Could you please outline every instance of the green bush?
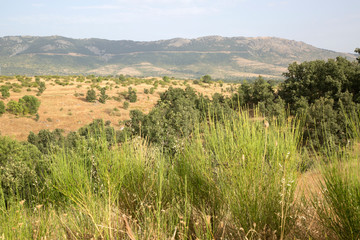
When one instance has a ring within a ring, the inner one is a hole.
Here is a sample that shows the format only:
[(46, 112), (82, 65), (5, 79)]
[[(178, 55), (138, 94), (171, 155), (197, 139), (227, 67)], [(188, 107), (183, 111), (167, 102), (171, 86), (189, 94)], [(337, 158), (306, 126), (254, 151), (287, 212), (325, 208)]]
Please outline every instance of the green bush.
[(55, 130), (51, 132), (52, 131), (45, 129), (41, 129), (37, 135), (32, 132), (29, 133), (27, 140), (30, 143), (36, 146), (40, 151), (41, 152), (45, 154), (51, 153), (55, 151), (60, 147), (64, 145), (65, 138), (64, 138), (62, 134), (64, 131), (60, 129), (55, 129)]
[(17, 102), (13, 100), (9, 101), (7, 105), (7, 111), (13, 114), (18, 115), (25, 115), (29, 114), (33, 115), (37, 113), (39, 107), (41, 102), (36, 97), (32, 96), (26, 95)]
[(0, 116), (5, 113), (5, 108), (6, 110), (5, 105), (3, 101), (0, 101)]
[(167, 76), (165, 76), (162, 78), (164, 82), (169, 83), (170, 82), (170, 78)]
[(128, 90), (128, 95), (126, 97), (127, 100), (129, 100), (129, 102), (133, 103), (137, 101), (137, 97), (136, 90), (131, 88), (130, 86)]
[(38, 109), (40, 106), (41, 102), (34, 96), (27, 95), (19, 99), (19, 105), (20, 103), (23, 107), (25, 116), (26, 114), (30, 114), (33, 115), (37, 113)]
[(1, 86), (1, 89), (0, 90), (3, 98), (6, 99), (6, 98), (10, 97), (10, 93), (9, 88), (8, 86)]
[(202, 76), (200, 80), (202, 81), (200, 82), (207, 83), (211, 83), (212, 78), (211, 77), (210, 75), (206, 75)]
[(46, 87), (45, 82), (37, 81), (38, 85), (39, 85), (38, 90), (37, 96), (40, 96), (46, 89)]
[(110, 96), (106, 95), (106, 88), (104, 87), (105, 88), (101, 88), (100, 93), (99, 102), (104, 104), (109, 97)]
[(24, 113), (24, 109), (22, 104), (13, 100), (12, 100), (7, 103), (7, 110), (10, 114), (11, 113), (15, 115), (22, 115)]
[(41, 188), (44, 184), (44, 176), (46, 175), (48, 166), (46, 162), (44, 161), (40, 152), (35, 146), (27, 143), (20, 143), (7, 137), (0, 137), (0, 185), (3, 193), (6, 200), (9, 200), (12, 196), (16, 196), (20, 200), (24, 199), (28, 200), (35, 199), (40, 193)]
[(123, 105), (123, 109), (128, 109), (130, 104), (128, 103), (130, 102), (124, 101)]
[(91, 102), (95, 102), (96, 98), (96, 93), (94, 89), (91, 89), (87, 91), (86, 97), (86, 101)]
[(192, 88), (187, 88), (183, 90), (179, 88), (174, 88), (170, 87), (168, 90), (160, 95), (160, 99), (156, 106), (146, 115), (142, 114), (140, 111), (134, 110), (130, 112), (131, 120), (131, 126), (134, 134), (139, 134), (141, 128), (141, 134), (149, 139), (149, 141), (159, 144), (166, 148), (174, 150), (180, 146), (179, 143), (180, 139), (185, 136), (189, 136), (195, 125), (200, 121), (201, 111), (197, 108), (199, 99), (195, 92)]
[(149, 93), (152, 94), (155, 92), (155, 88), (153, 87), (151, 87)]

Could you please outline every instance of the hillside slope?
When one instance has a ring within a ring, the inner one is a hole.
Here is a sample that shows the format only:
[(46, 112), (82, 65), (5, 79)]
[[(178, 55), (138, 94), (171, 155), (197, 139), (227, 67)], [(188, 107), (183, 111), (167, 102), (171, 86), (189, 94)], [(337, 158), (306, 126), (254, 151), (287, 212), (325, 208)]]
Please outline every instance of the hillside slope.
[(266, 77), (279, 77), (286, 69), (289, 64), (295, 61), (299, 62), (312, 60), (333, 58), (340, 56), (355, 59), (354, 55), (336, 52), (317, 48), (302, 42), (270, 37), (261, 37), (257, 38), (208, 36), (194, 39), (188, 39), (178, 38), (166, 40), (144, 42), (124, 40), (118, 41), (99, 39), (74, 39), (57, 36), (43, 37), (21, 36), (0, 37), (0, 63), (2, 74), (9, 75), (23, 74), (34, 75), (57, 74), (127, 74), (135, 76), (156, 76), (167, 75), (185, 78), (196, 78), (208, 73), (215, 78), (233, 79), (256, 76), (260, 74)]

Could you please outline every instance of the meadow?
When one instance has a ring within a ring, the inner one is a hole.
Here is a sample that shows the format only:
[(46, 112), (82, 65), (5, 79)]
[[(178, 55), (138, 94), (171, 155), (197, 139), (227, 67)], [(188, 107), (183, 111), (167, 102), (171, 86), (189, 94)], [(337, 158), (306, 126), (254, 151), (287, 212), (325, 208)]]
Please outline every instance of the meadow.
[[(27, 80), (39, 84), (30, 88), (42, 102), (36, 115), (23, 111), (17, 115), (8, 110), (0, 118), (38, 123), (44, 118), (56, 118), (60, 106), (54, 107), (54, 115), (47, 116), (46, 92), (54, 88), (70, 90), (59, 99), (82, 101), (83, 106), (77, 107), (67, 104), (73, 114), (65, 116), (75, 124), (64, 130), (34, 130), (27, 137), (21, 136), (16, 140), (6, 136), (0, 136), (0, 239), (271, 239), (360, 239), (360, 167), (359, 163), (360, 143), (360, 106), (356, 84), (360, 72), (358, 63), (338, 59), (289, 65), (287, 78), (282, 84), (276, 85), (259, 77), (255, 82), (238, 85), (215, 82), (205, 76), (200, 80), (188, 81), (165, 78), (157, 79), (110, 78), (90, 76), (62, 77), (56, 82), (46, 81), (46, 76)], [(13, 96), (23, 97), (21, 88), (5, 78), (2, 83), (16, 90), (5, 99), (7, 104)], [(101, 117), (82, 119), (81, 126), (74, 123), (91, 110), (93, 114), (102, 113)], [(103, 109), (115, 107), (121, 109), (119, 116), (110, 116)], [(89, 102), (88, 92), (96, 88), (97, 100)], [(312, 91), (306, 91), (309, 79), (313, 80)], [(154, 100), (144, 111), (145, 101)], [(134, 87), (138, 97), (132, 104)], [(46, 88), (41, 92), (41, 82), (45, 82)], [(336, 82), (340, 75), (344, 81)], [(324, 78), (329, 84), (323, 84)], [(123, 104), (129, 102), (128, 108)]]

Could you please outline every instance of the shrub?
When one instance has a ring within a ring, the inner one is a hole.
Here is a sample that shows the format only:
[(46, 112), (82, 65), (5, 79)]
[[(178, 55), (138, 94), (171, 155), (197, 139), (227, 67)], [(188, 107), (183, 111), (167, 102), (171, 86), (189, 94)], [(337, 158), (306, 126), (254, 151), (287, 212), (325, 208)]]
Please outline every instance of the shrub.
[(167, 76), (165, 76), (162, 78), (164, 82), (169, 83), (170, 82), (170, 78)]
[(7, 103), (7, 110), (8, 112), (13, 114), (16, 115), (22, 115), (24, 111), (23, 105), (20, 103), (13, 100), (12, 100)]
[(123, 109), (128, 109), (130, 104), (128, 103), (130, 102), (124, 101), (123, 105)]
[(95, 102), (96, 98), (96, 93), (94, 89), (91, 89), (87, 91), (86, 97), (86, 101), (91, 102)]
[(100, 93), (99, 102), (104, 104), (109, 97), (108, 96), (107, 94), (106, 96), (106, 88), (104, 87), (105, 88), (101, 88)]
[(128, 95), (127, 95), (126, 99), (130, 101), (129, 102), (133, 103), (137, 101), (137, 95), (135, 90), (130, 87), (129, 87), (128, 91)]
[(0, 89), (3, 98), (5, 99), (9, 97), (10, 97), (9, 87), (5, 86), (1, 86), (1, 91)]
[(45, 90), (46, 89), (45, 82), (38, 81), (38, 86), (39, 84), (37, 96), (40, 96)]
[(0, 117), (4, 112), (5, 114), (5, 105), (3, 101), (0, 101)]
[(16, 93), (20, 93), (21, 92), (21, 88), (12, 88), (12, 91)]
[(47, 165), (38, 149), (34, 146), (27, 143), (20, 143), (7, 137), (0, 137), (0, 185), (4, 194), (5, 200), (7, 200), (12, 196), (16, 196), (20, 199), (30, 200), (39, 195), (41, 187), (44, 183), (43, 178), (47, 171)]
[(211, 83), (211, 79), (212, 79), (210, 75), (205, 75), (201, 77), (201, 81), (204, 83)]
[(148, 115), (145, 115), (139, 111), (134, 110), (130, 112), (131, 122), (131, 126), (134, 134), (139, 134), (141, 128), (141, 134), (149, 139), (149, 141), (159, 144), (165, 148), (175, 150), (178, 146), (177, 142), (182, 138), (180, 137), (189, 136), (194, 127), (200, 119), (201, 112), (198, 108), (199, 100), (194, 90), (190, 88), (183, 90), (179, 88), (174, 88), (170, 87), (167, 91), (161, 94), (159, 102), (151, 111)]
[(149, 89), (144, 89), (144, 93), (147, 94), (149, 94)]
[(28, 95), (27, 95), (20, 99), (19, 100), (19, 104), (23, 104), (22, 105), (24, 109), (24, 114), (28, 114), (28, 113), (32, 115), (36, 114), (41, 103), (36, 97)]
[(65, 138), (61, 135), (64, 131), (60, 129), (55, 129), (55, 130), (51, 132), (52, 131), (45, 129), (41, 129), (37, 135), (32, 132), (29, 133), (27, 140), (30, 143), (36, 146), (42, 153), (46, 154), (54, 152), (58, 148), (63, 146), (64, 144), (64, 140)]

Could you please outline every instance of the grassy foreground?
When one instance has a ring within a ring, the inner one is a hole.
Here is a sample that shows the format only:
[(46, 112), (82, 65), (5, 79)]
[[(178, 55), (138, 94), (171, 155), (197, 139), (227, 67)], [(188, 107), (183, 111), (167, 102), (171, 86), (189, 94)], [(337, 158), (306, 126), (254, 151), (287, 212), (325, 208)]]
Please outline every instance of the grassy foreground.
[[(50, 155), (46, 161), (50, 169), (43, 173), (43, 187), (25, 201), (22, 195), (14, 193), (11, 198), (6, 197), (0, 188), (0, 239), (204, 239), (310, 239), (312, 233), (298, 227), (301, 220), (304, 204), (314, 206), (317, 222), (325, 231), (321, 239), (331, 236), (335, 238), (352, 239), (359, 239), (360, 201), (359, 177), (360, 167), (352, 150), (344, 150), (343, 157), (333, 154), (327, 157), (334, 159), (334, 163), (321, 168), (324, 180), (320, 182), (324, 195), (317, 195), (307, 202), (296, 189), (299, 175), (299, 165), (304, 157), (299, 145), (301, 139), (299, 122), (295, 119), (274, 122), (270, 125), (266, 122), (250, 119), (247, 112), (242, 112), (235, 117), (225, 119), (223, 123), (208, 122), (197, 126), (191, 137), (178, 145), (182, 150), (175, 154), (169, 154), (147, 143), (146, 139), (137, 138), (127, 141), (119, 146), (109, 146), (105, 134), (101, 137), (79, 142), (74, 150), (61, 150)], [(337, 164), (346, 164), (347, 168), (339, 168)]]

